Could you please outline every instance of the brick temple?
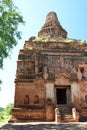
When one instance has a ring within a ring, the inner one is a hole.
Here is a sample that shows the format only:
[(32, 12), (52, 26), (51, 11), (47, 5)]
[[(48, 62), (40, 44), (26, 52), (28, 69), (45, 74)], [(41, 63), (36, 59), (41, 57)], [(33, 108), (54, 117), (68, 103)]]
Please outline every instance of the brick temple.
[(9, 122), (42, 122), (46, 121), (67, 122), (73, 122), (78, 121), (84, 118), (86, 118), (87, 120), (87, 44), (86, 42), (81, 40), (71, 39), (67, 37), (67, 32), (61, 25), (55, 12), (49, 12), (47, 16), (46, 17), (45, 23), (41, 29), (38, 33), (38, 37), (33, 37), (35, 36), (30, 37), (28, 41), (25, 41), (23, 49), (21, 49), (18, 56), (17, 67), (15, 83), (15, 90), (14, 107), (12, 110), (12, 118)]

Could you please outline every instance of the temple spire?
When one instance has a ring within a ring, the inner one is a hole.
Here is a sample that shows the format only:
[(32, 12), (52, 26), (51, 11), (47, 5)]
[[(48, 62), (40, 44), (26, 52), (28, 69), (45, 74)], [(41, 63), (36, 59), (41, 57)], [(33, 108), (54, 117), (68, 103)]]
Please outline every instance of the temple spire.
[(65, 29), (63, 29), (59, 21), (55, 12), (49, 12), (46, 17), (45, 23), (38, 34), (38, 37), (45, 37), (49, 36), (54, 37), (61, 37), (66, 38), (67, 37), (67, 33)]

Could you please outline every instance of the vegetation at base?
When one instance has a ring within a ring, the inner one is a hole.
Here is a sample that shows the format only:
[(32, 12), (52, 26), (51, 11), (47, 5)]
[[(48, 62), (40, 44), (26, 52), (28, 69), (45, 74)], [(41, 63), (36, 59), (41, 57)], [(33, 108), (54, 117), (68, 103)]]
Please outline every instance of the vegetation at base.
[(0, 125), (2, 125), (4, 123), (8, 122), (8, 121), (11, 117), (11, 109), (13, 108), (13, 104), (11, 103), (7, 105), (6, 108), (1, 108), (0, 106)]

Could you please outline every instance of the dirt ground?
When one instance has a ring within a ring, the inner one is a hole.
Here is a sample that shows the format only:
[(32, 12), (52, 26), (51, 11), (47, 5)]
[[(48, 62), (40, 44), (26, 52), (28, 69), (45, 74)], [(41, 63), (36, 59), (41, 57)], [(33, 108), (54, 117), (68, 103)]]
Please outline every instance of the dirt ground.
[(80, 122), (78, 123), (58, 123), (60, 124), (56, 123), (58, 124), (54, 123), (26, 123), (18, 124), (16, 123), (12, 124), (11, 122), (11, 124), (7, 123), (9, 124), (4, 124), (0, 129), (1, 130), (87, 130), (87, 122), (83, 123), (82, 121), (82, 123)]

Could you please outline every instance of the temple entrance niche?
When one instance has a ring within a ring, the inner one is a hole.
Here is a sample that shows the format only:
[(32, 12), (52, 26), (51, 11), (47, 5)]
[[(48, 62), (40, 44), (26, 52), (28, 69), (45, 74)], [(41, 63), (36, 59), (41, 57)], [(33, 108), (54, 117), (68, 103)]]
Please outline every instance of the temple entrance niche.
[(57, 104), (66, 104), (66, 89), (62, 89), (58, 88), (60, 89), (56, 89), (56, 92)]
[(55, 91), (55, 96), (56, 104), (60, 105), (63, 104), (71, 104), (71, 87), (69, 86), (56, 86)]

